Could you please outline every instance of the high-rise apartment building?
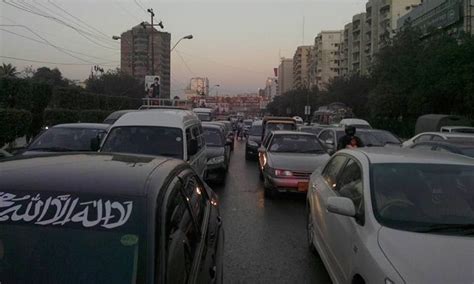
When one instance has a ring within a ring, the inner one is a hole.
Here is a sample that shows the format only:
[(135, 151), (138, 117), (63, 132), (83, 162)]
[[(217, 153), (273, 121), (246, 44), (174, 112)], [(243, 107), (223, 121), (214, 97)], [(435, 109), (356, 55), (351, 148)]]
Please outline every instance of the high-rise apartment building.
[(209, 81), (207, 77), (193, 77), (195, 78), (191, 78), (190, 83), (189, 90), (193, 93), (197, 95), (201, 95), (208, 96), (209, 94)]
[[(144, 80), (146, 75), (159, 75), (161, 84), (160, 97), (165, 98), (170, 98), (170, 47), (171, 37), (170, 33), (157, 31), (156, 29), (151, 27), (145, 21), (144, 25), (140, 24), (121, 34), (121, 70), (126, 73), (131, 75), (140, 80)], [(152, 63), (153, 56), (153, 65)]]
[(282, 58), (280, 64), (278, 68), (278, 95), (281, 95), (293, 89), (293, 59)]
[(268, 77), (265, 84), (265, 89), (263, 89), (263, 95), (265, 96), (271, 101), (273, 100), (275, 96), (277, 96), (278, 87), (277, 78), (273, 77)]
[(331, 79), (338, 77), (340, 75), (341, 59), (340, 51), (343, 38), (344, 31), (321, 31), (315, 39), (315, 43), (312, 55), (312, 62), (310, 65), (315, 69), (310, 71), (311, 76), (310, 81), (312, 86), (317, 86), (320, 90), (324, 90)]
[(371, 62), (374, 56), (388, 41), (395, 33), (397, 28), (397, 21), (414, 7), (420, 4), (421, 0), (370, 0), (366, 3), (365, 32), (365, 44), (364, 51), (367, 62)]
[(428, 37), (434, 32), (439, 32), (440, 30), (454, 36), (460, 35), (462, 33), (474, 35), (474, 1), (470, 0), (424, 0), (421, 4), (414, 8), (408, 13), (399, 19), (397, 25), (400, 30), (406, 22), (410, 22), (411, 26), (420, 28), (423, 36)]
[(312, 46), (298, 46), (293, 58), (293, 89), (308, 89), (310, 85), (309, 78), (309, 72), (311, 56), (311, 52)]

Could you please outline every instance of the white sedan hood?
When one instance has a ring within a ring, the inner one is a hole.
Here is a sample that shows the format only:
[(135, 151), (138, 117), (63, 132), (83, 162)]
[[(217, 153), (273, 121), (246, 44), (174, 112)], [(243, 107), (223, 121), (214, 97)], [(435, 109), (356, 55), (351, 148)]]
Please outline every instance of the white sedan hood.
[(406, 283), (474, 283), (474, 236), (457, 236), (410, 232), (391, 229), (383, 226), (379, 231), (378, 238), (379, 245), (382, 250), (388, 259), (400, 274)]

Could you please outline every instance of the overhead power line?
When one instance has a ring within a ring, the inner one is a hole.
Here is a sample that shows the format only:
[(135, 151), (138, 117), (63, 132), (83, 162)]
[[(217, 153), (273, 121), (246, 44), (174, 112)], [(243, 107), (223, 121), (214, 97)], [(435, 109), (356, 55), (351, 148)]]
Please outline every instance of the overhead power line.
[(142, 10), (145, 12), (148, 10), (142, 6), (138, 0), (134, 0), (135, 4)]
[[(15, 35), (19, 37), (20, 37), (45, 45), (50, 46), (49, 44), (44, 42), (21, 34), (17, 33), (4, 29), (0, 29), (0, 31), (1, 31)], [(102, 60), (106, 60), (110, 61), (112, 59), (107, 59), (90, 55), (88, 54), (76, 51), (62, 47), (60, 47), (60, 48), (69, 52), (75, 53), (81, 55), (96, 59)]]
[(4, 4), (11, 6), (23, 11), (43, 17), (61, 24), (66, 26), (75, 31), (83, 37), (89, 41), (93, 43), (98, 46), (109, 49), (118, 50), (118, 48), (114, 47), (107, 46), (100, 43), (93, 39), (94, 35), (86, 31), (80, 29), (53, 16), (43, 14), (24, 7), (24, 6), (12, 4), (12, 3), (7, 2), (7, 0), (2, 0)]
[[(30, 59), (14, 57), (8, 56), (0, 55), (0, 59), (1, 58), (16, 60), (30, 62), (46, 64), (63, 65), (65, 65), (90, 66), (90, 64), (82, 63), (73, 63), (55, 62), (45, 61)], [(113, 62), (103, 62), (101, 63), (98, 64), (104, 66), (112, 65)]]
[(175, 50), (178, 55), (185, 66), (192, 76), (195, 76), (195, 74), (190, 68), (187, 63), (178, 50)]

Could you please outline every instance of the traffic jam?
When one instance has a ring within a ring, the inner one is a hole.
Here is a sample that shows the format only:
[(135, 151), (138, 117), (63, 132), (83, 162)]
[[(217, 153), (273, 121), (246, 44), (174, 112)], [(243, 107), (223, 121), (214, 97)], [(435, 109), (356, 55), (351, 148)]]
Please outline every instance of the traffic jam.
[[(306, 123), (299, 117), (247, 117), (243, 114), (219, 117), (209, 108), (182, 109), (177, 107), (152, 106), (138, 110), (123, 110), (112, 113), (101, 124), (75, 123), (49, 126), (24, 148), (14, 153), (0, 151), (0, 283), (224, 283), (225, 236), (230, 231), (221, 213), (221, 203), (214, 189), (225, 186), (227, 176), (232, 174), (231, 159), (241, 159), (258, 165), (255, 175), (261, 180), (265, 200), (279, 200), (295, 195), (305, 199), (306, 231), (288, 232), (307, 236), (307, 249), (321, 259), (332, 283), (474, 283), (474, 128), (460, 117), (432, 114), (418, 117), (415, 137), (403, 139), (386, 130), (373, 128), (369, 122), (334, 111), (316, 111)], [(246, 149), (242, 152), (233, 151), (238, 143)], [(238, 278), (226, 282), (239, 282)]]

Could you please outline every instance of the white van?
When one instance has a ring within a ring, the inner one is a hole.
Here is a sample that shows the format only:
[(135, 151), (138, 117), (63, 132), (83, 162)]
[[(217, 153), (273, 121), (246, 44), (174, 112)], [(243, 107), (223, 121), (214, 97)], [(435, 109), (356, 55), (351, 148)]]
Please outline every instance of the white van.
[(187, 110), (167, 109), (155, 109), (128, 113), (119, 118), (111, 127), (101, 146), (101, 152), (109, 152), (165, 156), (185, 160), (194, 168), (199, 175), (203, 176), (206, 169), (207, 162), (206, 157), (206, 147), (201, 123), (197, 116), (192, 112)]

